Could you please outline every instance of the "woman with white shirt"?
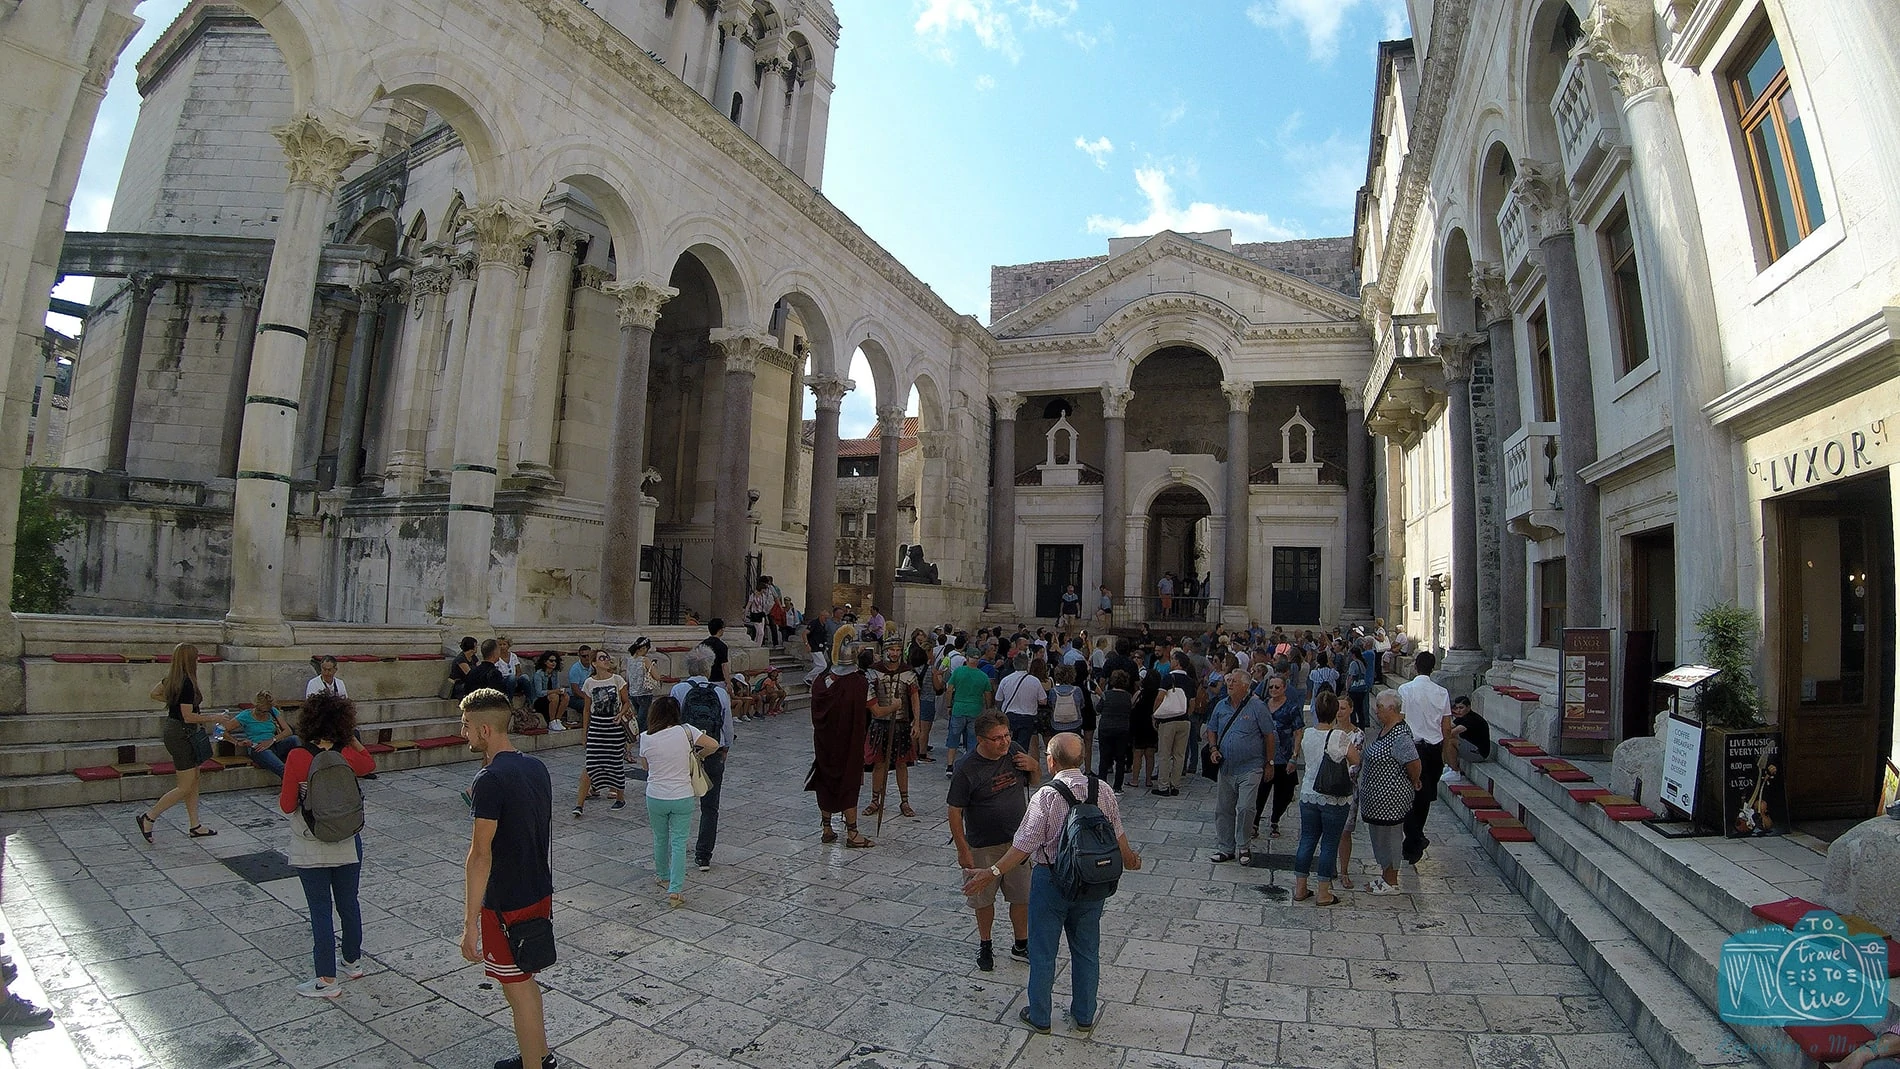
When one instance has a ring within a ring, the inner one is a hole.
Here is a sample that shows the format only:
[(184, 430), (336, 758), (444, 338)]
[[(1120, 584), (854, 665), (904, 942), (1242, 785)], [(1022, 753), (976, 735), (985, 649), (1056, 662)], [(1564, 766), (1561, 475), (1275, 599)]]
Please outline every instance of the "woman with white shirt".
[(683, 887), (687, 858), (687, 843), (696, 802), (691, 780), (691, 760), (695, 752), (701, 759), (719, 751), (719, 739), (680, 722), (681, 703), (669, 695), (656, 696), (647, 714), (647, 730), (641, 734), (641, 753), (647, 764), (646, 794), (657, 882), (668, 890), (668, 905), (673, 908), (684, 906)]
[[(1336, 859), (1352, 800), (1351, 792), (1339, 796), (1318, 792), (1318, 772), (1328, 757), (1352, 769), (1360, 763), (1359, 737), (1348, 725), (1342, 730), (1337, 723), (1338, 700), (1331, 690), (1322, 690), (1315, 701), (1316, 726), (1304, 728), (1296, 741), (1295, 758), (1307, 754), (1300, 789), (1301, 832), (1294, 863), (1295, 878), (1294, 902), (1315, 898), (1319, 906), (1330, 906), (1339, 901), (1332, 891), (1332, 882), (1337, 876)], [(1314, 853), (1317, 852), (1317, 891), (1308, 891), (1308, 877), (1313, 871)]]

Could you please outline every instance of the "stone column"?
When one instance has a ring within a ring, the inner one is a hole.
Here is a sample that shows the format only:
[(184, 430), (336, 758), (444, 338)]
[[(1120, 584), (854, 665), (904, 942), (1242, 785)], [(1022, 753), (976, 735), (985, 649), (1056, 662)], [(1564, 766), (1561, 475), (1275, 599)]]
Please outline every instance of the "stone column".
[(878, 409), (879, 433), (879, 466), (877, 496), (877, 525), (874, 539), (872, 597), (876, 606), (888, 616), (894, 611), (895, 572), (897, 567), (900, 440), (905, 417), (903, 405), (889, 405)]
[(710, 341), (721, 354), (724, 367), (722, 400), (724, 432), (718, 441), (718, 466), (714, 497), (714, 515), (710, 583), (712, 587), (709, 612), (734, 620), (743, 619), (745, 560), (752, 543), (749, 508), (752, 413), (758, 363), (764, 349), (772, 348), (770, 337), (739, 329), (722, 328), (711, 331)]
[(319, 294), (306, 352), (306, 364), (303, 376), (301, 397), (303, 409), (300, 413), (294, 477), (299, 481), (315, 481), (327, 422), (331, 382), (343, 324), (342, 312)]
[(523, 202), (497, 198), (470, 212), (477, 243), (477, 300), (471, 313), (463, 371), (456, 383), (458, 415), (451, 475), (442, 624), (452, 633), (478, 633), (488, 626), (489, 594), (492, 576), (493, 507), (497, 478), (495, 463), (500, 434), (503, 371), (509, 364), (515, 338), (523, 253), (529, 241), (549, 223)]
[(1014, 613), (1013, 599), (1015, 564), (1016, 494), (1014, 485), (1016, 416), (1025, 399), (1019, 394), (1005, 392), (991, 395), (991, 400), (996, 409), (992, 463), (991, 518), (989, 537), (989, 571), (987, 597), (988, 607), (1006, 615)]
[(1450, 648), (1455, 651), (1476, 652), (1478, 648), (1479, 593), (1478, 588), (1478, 522), (1476, 500), (1475, 461), (1471, 401), (1472, 349), (1485, 338), (1476, 334), (1439, 334), (1433, 336), (1432, 346), (1441, 361), (1446, 381), (1448, 404), (1445, 418), (1450, 447), (1450, 507), (1452, 515), (1452, 602)]
[[(1115, 599), (1125, 599), (1137, 593), (1128, 589), (1126, 573), (1126, 529), (1127, 525), (1126, 474), (1126, 410), (1134, 395), (1134, 390), (1105, 384), (1101, 388), (1104, 418), (1101, 583), (1108, 585)], [(1088, 592), (1083, 592), (1087, 604)]]
[(783, 55), (775, 55), (766, 62), (752, 121), (755, 139), (770, 155), (778, 156), (783, 125), (781, 120), (785, 106), (785, 61)]
[(553, 482), (552, 452), (555, 422), (559, 411), (567, 336), (567, 321), (579, 234), (565, 227), (555, 227), (543, 240), (541, 255), (544, 267), (537, 325), (530, 344), (530, 389), (521, 438), (521, 453), (514, 468), (516, 476), (543, 482)]
[(449, 270), (442, 265), (414, 269), (406, 283), (408, 309), (395, 363), (397, 376), (390, 406), (389, 422), (391, 442), (384, 474), (386, 493), (396, 497), (417, 492), (426, 473), (426, 440), (431, 398), (438, 371), (435, 363), (439, 353), (449, 285)]
[(817, 374), (805, 380), (815, 395), (814, 437), (810, 485), (810, 497), (805, 600), (800, 609), (807, 614), (828, 613), (833, 601), (833, 576), (836, 565), (839, 410), (843, 396), (855, 387), (851, 380)]
[(1583, 477), (1582, 470), (1597, 460), (1593, 377), (1582, 290), (1568, 201), (1560, 180), (1548, 178), (1544, 166), (1528, 160), (1520, 163), (1514, 189), (1532, 210), (1546, 281), (1546, 311), (1555, 372), (1560, 435), (1567, 586), (1567, 626), (1600, 627), (1603, 616), (1603, 585), (1601, 561), (1601, 523), (1597, 488)]
[(57, 458), (49, 456), (48, 442), (51, 428), (53, 405), (58, 380), (58, 365), (56, 352), (49, 339), (42, 337), (40, 341), (42, 356), (42, 372), (38, 389), (38, 402), (34, 417), (30, 463), (39, 467), (57, 466)]
[(720, 44), (719, 67), (714, 93), (711, 101), (721, 114), (730, 116), (732, 95), (737, 91), (743, 44), (743, 34), (749, 20), (744, 10), (732, 7), (722, 7), (719, 18), (719, 26), (722, 36)]
[(385, 287), (379, 284), (363, 284), (355, 288), (358, 304), (350, 362), (346, 375), (343, 408), (336, 467), (335, 487), (346, 488), (356, 485), (362, 468), (362, 447), (369, 395), (372, 366), (377, 348), (379, 313)]
[(1339, 385), (1344, 398), (1346, 445), (1346, 503), (1343, 571), (1345, 580), (1345, 597), (1342, 612), (1345, 623), (1369, 622), (1373, 616), (1371, 561), (1370, 474), (1370, 440), (1366, 429), (1362, 388), (1350, 382)]
[(794, 354), (794, 368), (790, 377), (787, 412), (787, 430), (784, 453), (783, 483), (781, 502), (780, 529), (790, 532), (798, 522), (800, 515), (797, 498), (797, 487), (802, 448), (802, 403), (803, 397), (802, 374), (802, 356)]
[(1631, 143), (1632, 187), (1644, 225), (1633, 228), (1653, 284), (1644, 288), (1655, 298), (1644, 303), (1650, 347), (1659, 359), (1667, 361), (1676, 493), (1676, 634), (1694, 635), (1694, 617), (1706, 606), (1737, 601), (1737, 475), (1731, 436), (1712, 422), (1702, 407), (1724, 392), (1723, 350), (1699, 208), (1689, 178), (1689, 162), (1656, 50), (1653, 11), (1598, 0), (1585, 26), (1580, 50), (1602, 62), (1617, 79), (1624, 101), (1625, 129)]
[(151, 301), (158, 282), (149, 272), (137, 272), (130, 277), (126, 289), (129, 294), (111, 410), (105, 470), (121, 474), (126, 473), (130, 437), (145, 333)]
[[(1512, 313), (1502, 270), (1496, 264), (1475, 263), (1471, 281), (1487, 331), (1494, 385), (1494, 403), (1499, 447), (1522, 427), (1517, 354)], [(1508, 660), (1524, 656), (1527, 613), (1527, 573), (1528, 563), (1526, 539), (1512, 530), (1499, 505), (1497, 527), (1489, 534), (1496, 539), (1500, 564), (1498, 578), (1499, 596), (1497, 657)]]
[(448, 311), (453, 317), (449, 324), (446, 351), (437, 380), (442, 387), (433, 401), (434, 442), (427, 450), (426, 466), (431, 474), (447, 472), (452, 465), (459, 418), (459, 385), (465, 376), (470, 326), (474, 314), (478, 260), (474, 253), (464, 251), (451, 257)]
[(648, 385), (653, 334), (663, 305), (680, 291), (644, 279), (606, 284), (602, 290), (615, 299), (621, 336), (604, 507), (604, 529), (597, 622), (614, 627), (640, 624), (637, 614)]
[(1224, 579), (1221, 594), (1224, 617), (1230, 608), (1244, 617), (1250, 607), (1249, 574), (1249, 535), (1251, 528), (1249, 509), (1249, 414), (1255, 391), (1253, 382), (1223, 382), (1220, 387), (1230, 406), (1228, 417), (1225, 514), (1227, 531), (1224, 553)]
[(689, 56), (692, 50), (693, 16), (699, 13), (698, 4), (689, 0), (676, 5), (673, 13), (668, 48), (662, 62), (684, 82), (689, 77)]
[(235, 478), (241, 439), (246, 393), (254, 356), (263, 284), (252, 280), (242, 280), (237, 285), (240, 307), (240, 313), (235, 338), (236, 349), (228, 381), (225, 411), (225, 429), (221, 442), (218, 472), (224, 478)]
[(282, 616), (282, 588), (292, 460), (303, 362), (314, 295), (314, 284), (337, 183), (345, 167), (369, 150), (370, 142), (354, 132), (306, 114), (272, 131), (284, 148), (290, 177), (265, 283), (248, 390), (237, 473), (231, 546), (231, 592), (226, 632), (228, 641), (237, 645), (288, 645), (292, 638)]

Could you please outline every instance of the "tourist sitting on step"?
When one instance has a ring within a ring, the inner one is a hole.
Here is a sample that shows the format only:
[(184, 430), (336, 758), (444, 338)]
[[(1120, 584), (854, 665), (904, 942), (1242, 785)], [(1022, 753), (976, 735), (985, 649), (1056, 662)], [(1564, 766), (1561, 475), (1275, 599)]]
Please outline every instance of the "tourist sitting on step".
[(1900, 1018), (1895, 1018), (1882, 1033), (1851, 1051), (1845, 1058), (1832, 1064), (1833, 1069), (1900, 1069)]
[(249, 757), (254, 765), (282, 779), (285, 767), (284, 760), (291, 751), (301, 745), (299, 738), (291, 731), (274, 705), (274, 698), (267, 690), (255, 694), (252, 708), (240, 711), (236, 718), (242, 734), (229, 739), (240, 752)]
[(348, 698), (347, 686), (337, 677), (337, 659), (333, 656), (312, 657), (312, 663), (317, 675), (306, 683), (304, 697), (308, 698), (320, 694)]

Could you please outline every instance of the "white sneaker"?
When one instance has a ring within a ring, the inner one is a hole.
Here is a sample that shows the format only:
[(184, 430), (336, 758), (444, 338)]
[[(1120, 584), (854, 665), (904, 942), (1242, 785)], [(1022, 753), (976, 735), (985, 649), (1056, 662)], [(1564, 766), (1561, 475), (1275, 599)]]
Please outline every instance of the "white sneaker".
[(360, 958), (357, 962), (343, 962), (343, 976), (351, 980), (361, 979), (367, 974), (363, 962)]
[(1374, 877), (1366, 886), (1367, 893), (1377, 896), (1391, 896), (1403, 893), (1401, 889), (1384, 881), (1382, 877)]
[(341, 996), (342, 992), (339, 984), (335, 981), (325, 981), (320, 978), (314, 978), (297, 985), (296, 991), (299, 995), (312, 998), (320, 998), (333, 999)]

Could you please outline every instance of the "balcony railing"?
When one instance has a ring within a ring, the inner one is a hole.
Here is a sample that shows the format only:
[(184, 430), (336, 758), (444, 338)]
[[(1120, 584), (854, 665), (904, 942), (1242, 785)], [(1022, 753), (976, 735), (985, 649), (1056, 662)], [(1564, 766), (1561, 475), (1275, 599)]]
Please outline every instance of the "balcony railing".
[(1550, 105), (1556, 123), (1566, 176), (1573, 188), (1581, 188), (1592, 181), (1597, 169), (1612, 152), (1624, 142), (1611, 82), (1603, 64), (1580, 55), (1571, 58), (1562, 76), (1559, 88)]
[(1504, 255), (1506, 279), (1516, 282), (1527, 268), (1530, 242), (1529, 207), (1514, 190), (1506, 193), (1497, 218)]
[(1526, 424), (1504, 443), (1504, 472), (1507, 521), (1521, 534), (1535, 538), (1561, 528), (1560, 516), (1562, 505), (1560, 494), (1562, 464), (1557, 423), (1532, 422)]

